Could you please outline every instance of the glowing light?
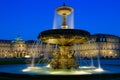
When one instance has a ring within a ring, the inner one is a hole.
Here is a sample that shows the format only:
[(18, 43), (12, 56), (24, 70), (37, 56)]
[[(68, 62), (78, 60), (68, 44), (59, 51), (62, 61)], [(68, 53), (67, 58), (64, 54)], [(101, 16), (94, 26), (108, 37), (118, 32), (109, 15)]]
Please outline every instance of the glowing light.
[(36, 70), (37, 69), (42, 69), (39, 67), (29, 67), (27, 68), (22, 70), (23, 72), (27, 72)]
[(45, 67), (50, 68), (50, 64), (49, 64)]
[(88, 74), (92, 74), (92, 73), (84, 71), (75, 71), (74, 75), (75, 74), (79, 74), (81, 75)]
[(31, 67), (28, 67), (28, 68), (21, 70), (24, 72), (26, 72), (31, 71)]
[(75, 74), (81, 75), (88, 74), (92, 74), (92, 73), (85, 71), (53, 71), (55, 72), (50, 72), (50, 74), (54, 74), (65, 75), (77, 75)]
[(32, 56), (28, 55), (25, 55), (25, 58), (30, 58)]
[(99, 72), (103, 72), (104, 70), (102, 68), (98, 68), (93, 71)]
[(79, 68), (96, 68), (93, 66), (79, 66)]
[(55, 70), (49, 70), (51, 69), (46, 67), (49, 67), (49, 63), (47, 66), (41, 67), (26, 67), (28, 68), (21, 70), (24, 72), (34, 72), (38, 74), (45, 74), (58, 75), (56, 74), (61, 75), (79, 75), (92, 74), (91, 69), (87, 70), (81, 70), (83, 71), (79, 70), (65, 70), (61, 69)]
[(50, 72), (50, 74), (66, 74), (64, 72), (56, 71), (54, 72)]

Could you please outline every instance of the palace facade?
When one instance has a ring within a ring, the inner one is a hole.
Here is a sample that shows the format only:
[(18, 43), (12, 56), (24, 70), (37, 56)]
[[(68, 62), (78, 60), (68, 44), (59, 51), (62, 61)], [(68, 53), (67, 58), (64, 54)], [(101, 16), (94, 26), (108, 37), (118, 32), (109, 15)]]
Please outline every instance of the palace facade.
[[(29, 57), (42, 58), (40, 57), (48, 58), (52, 57), (52, 53), (56, 50), (59, 50), (57, 45), (54, 45), (43, 43), (39, 41), (32, 40), (24, 41), (21, 37), (17, 36), (14, 40), (0, 40), (0, 58), (31, 58)], [(120, 58), (120, 37), (114, 35), (104, 34), (93, 34), (95, 35), (91, 35), (91, 37), (89, 41), (84, 43), (72, 45), (70, 49), (73, 50), (75, 50), (75, 54), (80, 54), (78, 55), (82, 58), (88, 58), (92, 57), (95, 58), (99, 55), (102, 58)]]
[(90, 41), (86, 43), (82, 44), (81, 43), (80, 50), (80, 55), (84, 57), (91, 57), (91, 56), (95, 58), (96, 56), (100, 55), (101, 58), (120, 58), (120, 37), (114, 35), (104, 34), (94, 34), (93, 36), (92, 34)]

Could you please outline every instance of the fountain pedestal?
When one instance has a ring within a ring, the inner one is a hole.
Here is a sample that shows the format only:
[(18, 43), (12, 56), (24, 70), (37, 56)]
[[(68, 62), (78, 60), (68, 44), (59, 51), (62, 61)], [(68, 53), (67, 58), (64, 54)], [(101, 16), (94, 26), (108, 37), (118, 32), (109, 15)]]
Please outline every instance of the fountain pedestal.
[(78, 67), (77, 61), (74, 55), (75, 51), (71, 51), (69, 50), (69, 46), (60, 46), (59, 49), (60, 47), (60, 52), (56, 52), (56, 51), (53, 53), (54, 59), (53, 58), (50, 64), (51, 68), (56, 69), (71, 69), (72, 68), (77, 69)]

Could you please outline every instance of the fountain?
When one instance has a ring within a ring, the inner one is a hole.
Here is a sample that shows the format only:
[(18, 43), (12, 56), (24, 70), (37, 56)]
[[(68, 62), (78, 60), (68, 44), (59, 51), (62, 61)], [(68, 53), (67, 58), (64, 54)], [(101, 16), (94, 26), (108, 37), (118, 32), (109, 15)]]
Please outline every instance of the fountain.
[[(43, 64), (41, 67), (41, 64), (36, 66), (36, 64), (34, 64), (35, 60), (35, 54), (33, 54), (32, 64), (28, 68), (21, 70), (24, 72), (34, 72), (36, 74), (49, 74), (69, 75), (74, 75), (78, 74), (80, 75), (87, 74), (91, 74), (97, 72), (104, 72), (100, 65), (99, 54), (98, 57), (98, 68), (95, 67), (93, 63), (93, 60), (92, 55), (90, 56), (91, 58), (92, 59), (87, 62), (87, 60), (83, 60), (84, 62), (83, 64), (78, 61), (82, 61), (81, 57), (78, 50), (81, 43), (85, 43), (89, 44), (89, 49), (90, 47), (91, 42), (93, 42), (96, 46), (95, 42), (94, 42), (90, 40), (90, 33), (88, 31), (76, 29), (73, 29), (73, 27), (69, 26), (71, 23), (68, 25), (69, 21), (73, 22), (74, 21), (68, 19), (68, 15), (69, 17), (73, 12), (74, 11), (72, 7), (66, 6), (64, 3), (64, 5), (57, 8), (56, 11), (57, 15), (58, 15), (63, 19), (61, 19), (62, 21), (59, 29), (59, 25), (54, 25), (59, 22), (57, 22), (55, 20), (57, 20), (57, 18), (56, 16), (54, 22), (56, 22), (57, 23), (54, 23), (53, 29), (43, 31), (38, 35), (38, 39), (41, 43), (40, 45), (42, 48), (42, 43), (45, 43), (46, 45), (46, 49), (44, 49), (44, 55), (48, 55), (44, 57), (44, 59), (48, 59), (49, 49), (50, 45), (54, 45), (55, 46), (55, 50), (53, 50), (53, 58), (51, 59), (49, 64), (43, 66)], [(90, 54), (92, 53), (90, 52), (89, 52)], [(33, 45), (35, 45), (34, 43)], [(73, 19), (73, 16), (72, 17)], [(36, 43), (37, 45), (37, 42)]]
[(51, 44), (57, 44), (59, 47), (60, 51), (55, 51), (53, 54), (54, 58), (52, 59), (50, 63), (50, 67), (53, 69), (74, 69), (72, 68), (76, 69), (78, 68), (78, 64), (74, 55), (75, 53), (75, 51), (74, 50), (70, 50), (70, 46), (88, 41), (89, 36), (90, 38), (90, 33), (84, 30), (72, 29), (71, 30), (67, 24), (67, 16), (71, 14), (73, 12), (73, 8), (68, 6), (62, 5), (64, 6), (61, 6), (56, 9), (57, 13), (57, 14), (61, 15), (62, 19), (62, 22), (61, 29), (55, 29), (43, 31), (39, 34), (38, 39), (43, 42)]

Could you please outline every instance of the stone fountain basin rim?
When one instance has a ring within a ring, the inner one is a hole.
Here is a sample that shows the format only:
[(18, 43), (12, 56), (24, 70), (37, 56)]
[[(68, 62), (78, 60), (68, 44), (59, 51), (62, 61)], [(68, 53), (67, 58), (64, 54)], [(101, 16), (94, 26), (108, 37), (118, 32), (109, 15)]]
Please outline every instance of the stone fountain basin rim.
[(88, 31), (76, 29), (50, 29), (52, 30), (47, 30), (43, 31), (38, 35), (38, 39), (45, 36), (56, 36), (57, 38), (58, 34), (60, 37), (60, 35), (69, 37), (70, 36), (79, 36), (90, 37), (90, 33)]
[(46, 30), (41, 32), (38, 37), (39, 40), (45, 42), (53, 44), (68, 45), (80, 43), (88, 41), (90, 37), (90, 33), (88, 31), (75, 29), (54, 29), (50, 30)]

